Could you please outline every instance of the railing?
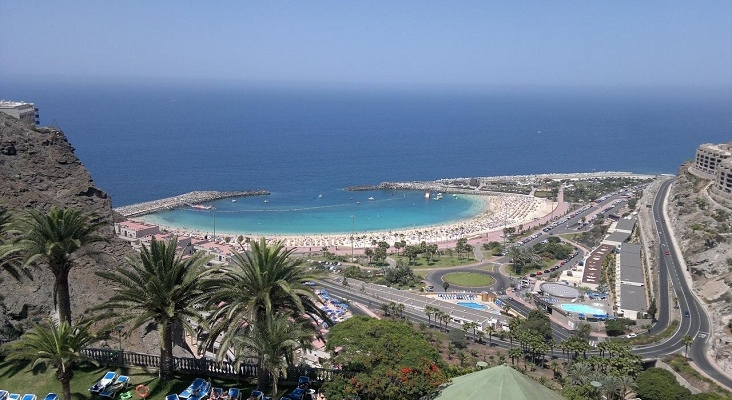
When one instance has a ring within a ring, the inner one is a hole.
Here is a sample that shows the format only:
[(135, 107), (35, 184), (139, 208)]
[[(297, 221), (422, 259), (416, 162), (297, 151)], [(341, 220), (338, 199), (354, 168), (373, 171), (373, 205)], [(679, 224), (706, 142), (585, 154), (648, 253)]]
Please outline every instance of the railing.
[[(237, 367), (234, 363), (223, 361), (216, 361), (205, 359), (174, 357), (174, 367), (176, 372), (207, 377), (232, 378), (250, 378), (257, 377), (258, 368), (254, 359), (243, 362)], [(160, 356), (109, 349), (87, 348), (82, 350), (82, 354), (96, 361), (101, 365), (120, 367), (138, 367), (146, 369), (158, 369), (160, 365)], [(290, 367), (287, 372), (288, 379), (295, 379), (299, 376), (308, 376), (312, 379), (327, 381), (336, 373), (341, 371), (309, 367)]]

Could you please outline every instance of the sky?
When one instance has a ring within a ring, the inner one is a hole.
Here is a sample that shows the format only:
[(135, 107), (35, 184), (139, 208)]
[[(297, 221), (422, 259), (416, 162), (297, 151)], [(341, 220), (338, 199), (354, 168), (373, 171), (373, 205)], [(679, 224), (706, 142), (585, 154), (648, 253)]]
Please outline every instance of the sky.
[(376, 1), (116, 1), (4, 1), (0, 1), (0, 68), (5, 79), (173, 80), (318, 85), (394, 85), (476, 87), (563, 86), (732, 88), (732, 0), (676, 1), (594, 1), (590, 0), (534, 1), (434, 1), (426, 0)]

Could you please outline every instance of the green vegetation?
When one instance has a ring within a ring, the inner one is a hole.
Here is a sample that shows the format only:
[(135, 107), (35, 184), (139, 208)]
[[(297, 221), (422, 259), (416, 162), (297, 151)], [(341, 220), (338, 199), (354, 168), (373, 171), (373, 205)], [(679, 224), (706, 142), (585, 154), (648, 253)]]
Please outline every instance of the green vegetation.
[(565, 182), (564, 197), (565, 201), (576, 203), (593, 201), (604, 194), (644, 183), (652, 182), (652, 179), (641, 180), (629, 178), (600, 178), (583, 181), (579, 181)]
[(408, 324), (391, 320), (379, 320), (358, 315), (332, 327), (327, 345), (328, 350), (339, 348), (338, 354), (331, 360), (334, 365), (339, 365), (351, 372), (350, 377), (336, 375), (322, 387), (327, 399), (352, 398), (356, 395), (366, 398), (419, 398), (432, 392), (449, 378), (445, 374), (446, 365), (439, 353), (422, 335)]
[(453, 285), (465, 287), (480, 287), (489, 286), (495, 283), (495, 279), (488, 275), (474, 272), (457, 272), (444, 275), (443, 279)]

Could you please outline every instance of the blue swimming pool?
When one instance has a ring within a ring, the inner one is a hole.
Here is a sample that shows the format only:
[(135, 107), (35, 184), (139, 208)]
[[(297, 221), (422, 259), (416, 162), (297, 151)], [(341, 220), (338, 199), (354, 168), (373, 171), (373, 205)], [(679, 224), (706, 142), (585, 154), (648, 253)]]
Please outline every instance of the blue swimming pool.
[(593, 315), (606, 315), (607, 313), (603, 310), (582, 304), (561, 304), (561, 308), (566, 311), (578, 314)]
[(462, 306), (474, 309), (481, 310), (486, 310), (486, 307), (483, 305), (478, 303), (472, 302), (457, 302), (457, 304)]

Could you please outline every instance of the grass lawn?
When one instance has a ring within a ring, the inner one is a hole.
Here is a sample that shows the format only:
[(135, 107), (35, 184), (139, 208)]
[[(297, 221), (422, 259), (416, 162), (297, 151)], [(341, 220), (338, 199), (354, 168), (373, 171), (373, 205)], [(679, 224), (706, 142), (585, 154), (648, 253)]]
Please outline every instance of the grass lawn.
[[(161, 382), (157, 379), (157, 374), (150, 374), (141, 369), (109, 368), (88, 367), (75, 370), (71, 384), (72, 400), (87, 400), (91, 398), (88, 389), (103, 376), (106, 371), (112, 370), (130, 377), (130, 390), (134, 391), (131, 399), (140, 400), (134, 392), (135, 385), (144, 384), (150, 389), (149, 400), (163, 400), (167, 394), (182, 392), (193, 380), (193, 376), (182, 376), (171, 381)], [(0, 389), (7, 390), (12, 393), (25, 394), (29, 393), (36, 394), (41, 400), (50, 392), (61, 394), (61, 384), (56, 379), (54, 374), (55, 370), (51, 370), (35, 373), (27, 366), (20, 368), (4, 362), (0, 367)], [(226, 388), (233, 387), (242, 388), (244, 397), (256, 386), (247, 380), (239, 384), (234, 380), (226, 381), (218, 379), (211, 379), (213, 386)]]
[[(426, 259), (421, 257), (416, 259), (415, 263), (408, 265), (414, 269), (440, 268), (459, 266), (473, 264), (478, 261), (474, 258), (468, 258), (464, 257), (459, 259), (455, 256), (450, 257), (446, 256), (441, 256), (438, 258), (433, 258), (429, 264)], [(408, 261), (407, 257), (400, 256), (395, 259), (402, 259), (406, 264)]]
[(456, 272), (444, 275), (443, 279), (452, 285), (455, 285), (463, 287), (480, 287), (489, 286), (495, 283), (495, 279), (488, 275), (471, 272)]

